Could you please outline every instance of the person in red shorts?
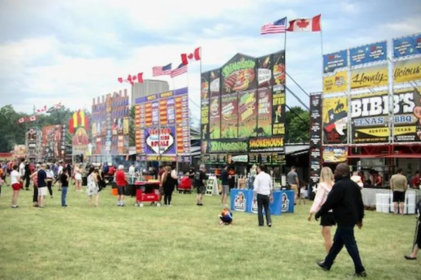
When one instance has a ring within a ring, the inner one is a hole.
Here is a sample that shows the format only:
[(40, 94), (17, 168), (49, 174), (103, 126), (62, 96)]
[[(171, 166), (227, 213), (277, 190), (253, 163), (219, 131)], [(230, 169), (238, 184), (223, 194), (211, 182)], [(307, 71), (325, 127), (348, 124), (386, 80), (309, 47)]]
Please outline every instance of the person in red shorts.
[(19, 194), (19, 192), (22, 187), (22, 181), (20, 173), (16, 170), (18, 170), (18, 166), (16, 165), (13, 166), (13, 171), (12, 171), (10, 176), (11, 178), (11, 183), (13, 191), (12, 202), (11, 208), (18, 208), (17, 202)]
[(124, 207), (124, 201), (125, 187), (128, 183), (124, 172), (124, 166), (120, 164), (116, 173), (116, 183), (118, 190), (118, 197), (117, 206)]

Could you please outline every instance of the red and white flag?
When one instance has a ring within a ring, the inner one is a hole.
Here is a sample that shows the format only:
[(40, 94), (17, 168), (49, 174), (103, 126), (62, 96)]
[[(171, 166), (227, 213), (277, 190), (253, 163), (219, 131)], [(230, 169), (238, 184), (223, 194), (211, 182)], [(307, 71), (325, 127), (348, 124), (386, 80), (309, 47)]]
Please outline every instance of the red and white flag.
[(141, 73), (136, 74), (138, 75), (128, 75), (127, 79), (124, 79), (120, 77), (119, 76), (118, 80), (120, 83), (127, 82), (131, 83), (133, 86), (137, 79), (138, 84), (139, 83), (143, 83), (143, 72)]
[(318, 15), (312, 18), (301, 18), (290, 21), (290, 25), (287, 30), (287, 31), (292, 32), (314, 32), (321, 31), (321, 15)]
[(37, 115), (32, 115), (34, 116), (31, 116), (27, 119), (31, 122), (33, 122), (37, 120)]
[(44, 105), (45, 106), (40, 109), (37, 109), (36, 112), (38, 114), (43, 113), (47, 111), (47, 107), (48, 106)]
[(181, 58), (183, 66), (184, 65), (188, 65), (189, 61), (192, 60), (196, 61), (201, 60), (201, 47), (199, 47), (195, 49), (193, 53), (187, 54), (188, 53), (181, 54)]
[(26, 119), (27, 118), (23, 117), (19, 119), (18, 120), (18, 124), (24, 123), (26, 120)]

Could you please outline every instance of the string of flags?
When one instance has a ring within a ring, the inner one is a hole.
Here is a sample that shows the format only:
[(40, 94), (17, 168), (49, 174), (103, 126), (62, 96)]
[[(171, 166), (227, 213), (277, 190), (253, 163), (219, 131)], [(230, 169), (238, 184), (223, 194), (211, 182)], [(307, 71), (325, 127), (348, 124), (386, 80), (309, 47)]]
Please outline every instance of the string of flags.
[(317, 32), (321, 31), (321, 14), (318, 15), (311, 18), (299, 18), (289, 21), (289, 26), (290, 27), (286, 28), (287, 17), (283, 18), (272, 23), (267, 23), (261, 27), (261, 35), (273, 34), (277, 33), (296, 32)]

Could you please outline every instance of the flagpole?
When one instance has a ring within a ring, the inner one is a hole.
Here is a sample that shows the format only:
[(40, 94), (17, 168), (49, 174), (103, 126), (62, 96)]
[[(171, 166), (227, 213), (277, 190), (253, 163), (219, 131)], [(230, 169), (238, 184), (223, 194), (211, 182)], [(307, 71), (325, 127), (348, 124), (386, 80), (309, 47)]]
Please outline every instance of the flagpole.
[[(285, 30), (284, 43), (284, 54), (286, 57), (286, 52), (287, 38), (287, 30)], [(285, 28), (287, 23), (287, 18), (285, 18)]]

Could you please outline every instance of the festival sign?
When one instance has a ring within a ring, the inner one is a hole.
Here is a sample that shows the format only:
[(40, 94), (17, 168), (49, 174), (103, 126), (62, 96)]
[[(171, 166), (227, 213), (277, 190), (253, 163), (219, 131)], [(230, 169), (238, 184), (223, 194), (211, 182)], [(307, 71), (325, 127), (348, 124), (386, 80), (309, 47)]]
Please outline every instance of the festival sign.
[(208, 153), (228, 153), (247, 152), (248, 150), (248, 143), (246, 142), (239, 141), (236, 139), (232, 139), (234, 140), (213, 140), (208, 142), (206, 147), (204, 147), (207, 154)]
[[(284, 135), (285, 133), (285, 90), (283, 85), (278, 85), (280, 86), (274, 86), (272, 92), (272, 135)], [(260, 128), (259, 126), (258, 129)]]
[(414, 89), (399, 90), (394, 92), (394, 142), (421, 142), (421, 93), (420, 95), (421, 88), (412, 88)]
[(237, 138), (238, 134), (238, 107), (237, 94), (226, 95), (221, 97), (221, 139)]
[(238, 94), (238, 138), (246, 138), (251, 136), (249, 135), (254, 135), (256, 132), (257, 105), (256, 99), (256, 95), (255, 90), (244, 92)]
[(175, 126), (170, 126), (171, 127), (151, 128), (145, 129), (145, 143), (146, 147), (145, 151), (146, 155), (152, 155), (156, 154), (161, 155), (172, 155), (176, 154), (175, 135)]
[(273, 85), (272, 72), (272, 64), (271, 55), (267, 55), (257, 59), (257, 84), (258, 88), (264, 87), (268, 87)]
[(211, 71), (210, 72), (209, 77), (210, 83), (209, 87), (210, 91), (210, 97), (219, 97), (221, 92), (221, 86), (220, 69), (216, 69)]
[(334, 74), (335, 75), (327, 76), (323, 77), (323, 93), (327, 94), (328, 93), (334, 93), (343, 92), (347, 91), (348, 79), (348, 71), (339, 71)]
[(322, 108), (322, 123), (324, 135), (324, 144), (338, 144), (347, 143), (347, 118), (348, 104), (347, 97), (343, 96), (345, 97), (326, 98), (323, 99)]
[(201, 74), (201, 102), (204, 103), (204, 101), (209, 99), (210, 85), (210, 72), (205, 72)]
[(334, 72), (336, 69), (343, 68), (348, 66), (347, 54), (347, 50), (343, 50), (337, 52), (323, 55), (323, 70), (325, 74)]
[(180, 155), (190, 154), (190, 130), (189, 121), (190, 117), (189, 114), (187, 88), (184, 90), (178, 90), (174, 91), (175, 95), (176, 95), (175, 100), (175, 105), (176, 125), (177, 123), (176, 130), (177, 154)]
[(282, 136), (277, 136), (276, 137), (272, 137), (250, 138), (249, 141), (249, 152), (255, 153), (256, 152), (283, 152), (284, 150), (284, 137)]
[(174, 93), (173, 91), (170, 91), (166, 92), (160, 93), (159, 105), (160, 119), (160, 125), (162, 126), (173, 125), (175, 122), (175, 104)]
[(285, 68), (285, 51), (280, 51), (282, 52), (275, 53), (271, 55), (272, 64), (273, 68), (273, 81), (274, 79), (273, 85), (281, 85), (285, 86), (285, 77), (286, 73)]
[(322, 107), (322, 103), (321, 92), (311, 93), (310, 96), (310, 152), (310, 161), (309, 165), (310, 173), (310, 185), (312, 188), (316, 188), (319, 181), (321, 166), (321, 154), (322, 142), (321, 144), (322, 130), (321, 131), (322, 123), (321, 117)]
[(421, 57), (411, 59), (407, 60), (401, 60), (394, 63), (394, 73), (393, 71), (394, 83), (396, 84), (419, 80), (421, 80)]
[(387, 64), (381, 64), (383, 65), (378, 65), (370, 67), (365, 68), (361, 68), (355, 69), (351, 71), (351, 90), (359, 89), (377, 87), (388, 86), (388, 69)]
[(237, 54), (230, 60), (221, 68), (222, 88), (222, 95), (236, 92), (240, 92), (256, 88), (256, 59), (252, 57), (241, 54)]
[(417, 55), (421, 54), (421, 34), (414, 34), (416, 35), (412, 35), (401, 38), (393, 39), (393, 57), (395, 58), (399, 58), (408, 56)]
[(210, 72), (206, 72), (201, 74), (201, 119), (200, 117), (201, 125), (201, 139), (209, 139), (209, 107), (210, 85)]
[(210, 99), (210, 107), (209, 118), (210, 122), (209, 131), (210, 139), (219, 139), (220, 137), (220, 128), (221, 124), (220, 113), (220, 98), (218, 97), (214, 97)]
[(64, 143), (63, 130), (65, 130), (62, 125), (50, 125), (48, 126), (44, 126), (42, 130), (42, 142), (43, 152), (42, 154), (45, 159), (50, 160), (55, 160), (63, 157), (64, 153)]
[(352, 133), (352, 143), (356, 144), (369, 143), (385, 143), (389, 141), (389, 136), (390, 132), (389, 127), (389, 97), (387, 92), (379, 92), (374, 94), (366, 94), (351, 96), (351, 105)]
[(383, 61), (387, 61), (387, 41), (380, 42), (374, 43), (358, 47), (349, 49), (350, 55), (350, 65), (355, 66), (363, 64)]
[[(258, 129), (263, 128), (261, 129), (264, 130), (259, 133), (263, 136), (271, 136), (272, 134), (272, 93), (270, 88), (262, 88), (258, 90), (258, 122), (257, 127)], [(258, 134), (258, 131), (256, 131), (256, 134)], [(260, 135), (255, 135), (258, 136)]]
[(348, 148), (346, 147), (324, 147), (323, 152), (323, 158), (324, 162), (329, 163), (335, 163), (346, 162), (348, 155)]
[(201, 107), (201, 139), (209, 139), (209, 105), (207, 104), (202, 104)]

